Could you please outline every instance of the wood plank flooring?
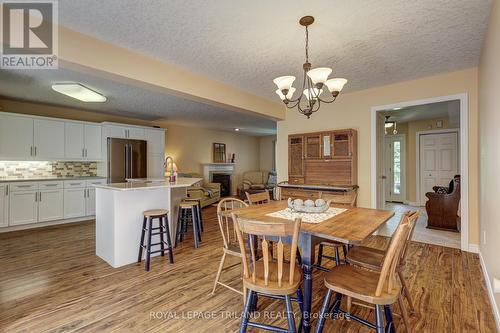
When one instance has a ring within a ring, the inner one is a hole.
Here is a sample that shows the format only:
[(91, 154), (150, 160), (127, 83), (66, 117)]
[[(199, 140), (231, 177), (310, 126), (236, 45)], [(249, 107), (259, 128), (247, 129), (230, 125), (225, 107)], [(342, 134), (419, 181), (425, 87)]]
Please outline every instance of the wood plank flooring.
[[(209, 296), (222, 252), (220, 248), (222, 243), (216, 220), (214, 206), (203, 210), (205, 225), (202, 246), (196, 250), (192, 247), (192, 239), (188, 238), (174, 252), (175, 265), (169, 265), (166, 257), (157, 257), (152, 260), (151, 272), (146, 273), (142, 265), (131, 265), (114, 270), (95, 255), (94, 222), (89, 222), (34, 230), (0, 234), (0, 332), (233, 332), (237, 330), (242, 306), (241, 296), (220, 286), (215, 296)], [(418, 311), (410, 320), (414, 332), (496, 332), (495, 325), (480, 268), (478, 256), (455, 249), (412, 242), (406, 274)], [(280, 325), (285, 325), (284, 306), (280, 301), (259, 299), (259, 321)], [(333, 322), (329, 320), (324, 332), (373, 332), (357, 323), (345, 320)], [(240, 289), (240, 266), (238, 260), (230, 258), (225, 266), (234, 266), (223, 273), (222, 280)], [(317, 312), (325, 292), (322, 281), (323, 273), (315, 271), (313, 310)], [(357, 307), (356, 314), (373, 320), (373, 312)], [(372, 241), (372, 245), (382, 247), (386, 245)], [(404, 326), (400, 325), (398, 331), (404, 331)]]

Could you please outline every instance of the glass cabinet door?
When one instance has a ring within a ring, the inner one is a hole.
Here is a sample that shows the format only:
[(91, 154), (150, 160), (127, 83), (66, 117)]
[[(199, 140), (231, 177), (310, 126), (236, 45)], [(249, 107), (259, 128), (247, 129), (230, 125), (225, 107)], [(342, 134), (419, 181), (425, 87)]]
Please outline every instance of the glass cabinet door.
[(322, 157), (325, 158), (330, 158), (332, 154), (331, 151), (331, 135), (329, 134), (323, 134), (322, 137)]

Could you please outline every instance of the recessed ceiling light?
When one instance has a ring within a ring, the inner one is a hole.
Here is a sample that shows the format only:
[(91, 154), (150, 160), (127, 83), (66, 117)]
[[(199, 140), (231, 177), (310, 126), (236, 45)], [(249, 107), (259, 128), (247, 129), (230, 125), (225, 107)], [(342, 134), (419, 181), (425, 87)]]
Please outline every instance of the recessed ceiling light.
[(393, 110), (399, 110), (403, 108), (401, 107), (397, 107), (393, 108)]
[(76, 83), (66, 83), (62, 84), (53, 84), (52, 87), (53, 90), (60, 93), (79, 100), (85, 102), (104, 102), (108, 99), (103, 95), (80, 84)]
[(234, 128), (234, 131), (240, 131), (240, 128)]

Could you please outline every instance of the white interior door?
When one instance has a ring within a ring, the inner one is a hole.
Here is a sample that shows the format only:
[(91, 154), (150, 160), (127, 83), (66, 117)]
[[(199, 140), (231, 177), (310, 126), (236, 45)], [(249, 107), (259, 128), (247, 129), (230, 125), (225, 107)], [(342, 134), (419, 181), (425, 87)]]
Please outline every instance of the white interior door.
[(432, 191), (432, 186), (448, 186), (454, 175), (458, 174), (458, 136), (457, 132), (449, 132), (447, 133), (442, 133), (424, 134), (420, 135), (419, 143), (420, 149), (420, 202), (423, 206), (426, 200), (425, 194)]
[(386, 201), (399, 202), (404, 202), (406, 199), (406, 142), (404, 135), (392, 135), (385, 137), (385, 147), (384, 151), (385, 153), (385, 170), (386, 182), (385, 191)]

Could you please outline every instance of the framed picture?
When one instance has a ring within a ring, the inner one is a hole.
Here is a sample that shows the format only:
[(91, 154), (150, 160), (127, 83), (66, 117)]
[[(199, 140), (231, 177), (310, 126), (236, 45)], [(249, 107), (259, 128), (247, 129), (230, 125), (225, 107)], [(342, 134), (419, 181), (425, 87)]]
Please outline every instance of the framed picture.
[(213, 162), (216, 163), (225, 163), (226, 161), (226, 145), (223, 143), (213, 143)]

